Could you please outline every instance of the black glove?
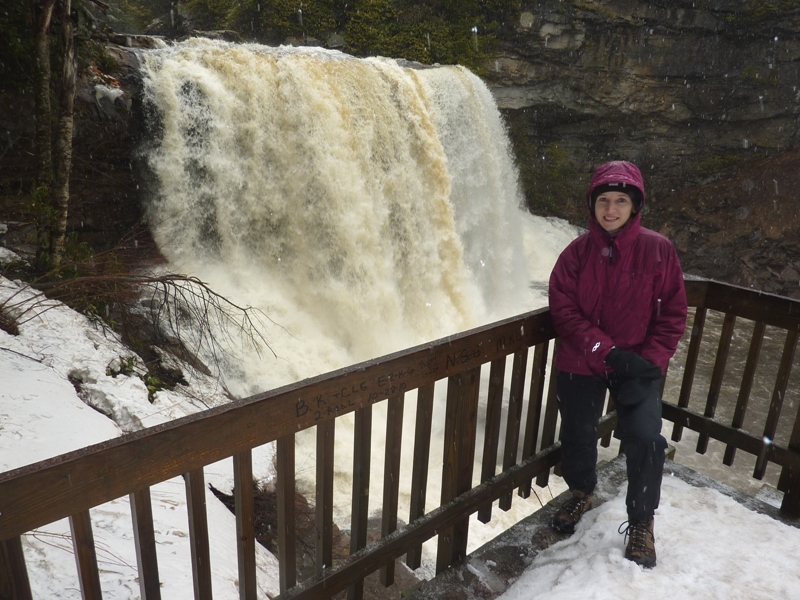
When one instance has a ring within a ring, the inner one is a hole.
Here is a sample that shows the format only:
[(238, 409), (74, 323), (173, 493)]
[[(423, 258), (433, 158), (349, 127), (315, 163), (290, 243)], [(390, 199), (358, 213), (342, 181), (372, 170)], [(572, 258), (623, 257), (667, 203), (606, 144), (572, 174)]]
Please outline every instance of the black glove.
[(632, 406), (637, 404), (653, 393), (659, 393), (653, 387), (658, 386), (662, 375), (660, 367), (648, 361), (636, 353), (613, 348), (606, 357), (605, 363), (612, 368), (619, 379), (619, 386), (614, 395), (614, 403), (625, 406)]
[(621, 378), (632, 379), (639, 378), (653, 380), (661, 378), (662, 374), (660, 367), (650, 362), (634, 352), (626, 351), (614, 347), (608, 354), (604, 362), (615, 371)]
[(612, 387), (612, 397), (616, 405), (627, 406), (635, 406), (647, 398), (653, 396), (658, 397), (660, 390), (660, 379), (636, 378), (622, 378), (615, 394)]

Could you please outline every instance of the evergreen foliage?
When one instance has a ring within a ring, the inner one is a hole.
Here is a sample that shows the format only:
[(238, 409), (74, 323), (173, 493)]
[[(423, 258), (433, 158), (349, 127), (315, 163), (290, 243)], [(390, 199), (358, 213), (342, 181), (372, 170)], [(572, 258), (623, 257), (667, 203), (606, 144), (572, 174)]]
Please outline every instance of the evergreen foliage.
[[(290, 41), (325, 44), (332, 34), (339, 34), (345, 41), (344, 50), (358, 56), (383, 55), (426, 63), (462, 64), (478, 70), (481, 62), (496, 46), (495, 35), (511, 11), (519, 7), (519, 0), (437, 0), (430, 2), (403, 0), (183, 0), (179, 8), (194, 30), (227, 30), (237, 32), (243, 39), (276, 45)], [(155, 16), (153, 7), (164, 0), (115, 0), (120, 6), (124, 3), (130, 12), (143, 15), (148, 11)]]
[[(382, 55), (430, 64), (462, 64), (480, 72), (481, 63), (496, 47), (496, 33), (514, 10), (519, 8), (520, 0), (435, 0), (424, 2), (409, 0), (107, 0), (108, 10), (101, 16), (88, 16), (106, 22), (115, 31), (122, 33), (145, 33), (150, 24), (159, 19), (164, 22), (187, 20), (189, 31), (234, 30), (245, 40), (275, 45), (292, 41), (325, 45), (334, 33), (344, 38), (344, 50), (358, 56)], [(5, 84), (18, 85), (25, 76), (33, 71), (33, 29), (30, 1), (9, 2), (0, 12), (0, 79)], [(92, 4), (75, 2), (77, 8), (83, 7), (97, 14)]]
[(6, 3), (0, 10), (0, 63), (0, 89), (9, 86), (16, 86), (25, 81), (30, 79), (30, 73), (35, 69), (34, 52), (34, 31), (29, 2), (17, 2)]

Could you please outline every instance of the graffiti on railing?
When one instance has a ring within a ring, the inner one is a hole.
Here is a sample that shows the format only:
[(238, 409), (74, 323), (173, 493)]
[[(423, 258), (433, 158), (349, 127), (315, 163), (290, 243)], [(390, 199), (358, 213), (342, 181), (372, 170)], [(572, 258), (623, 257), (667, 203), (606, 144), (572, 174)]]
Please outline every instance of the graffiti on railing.
[(482, 358), (482, 353), (480, 345), (476, 345), (470, 349), (466, 348), (456, 353), (447, 355), (446, 364), (446, 370), (450, 370), (452, 367), (461, 366), (477, 358)]

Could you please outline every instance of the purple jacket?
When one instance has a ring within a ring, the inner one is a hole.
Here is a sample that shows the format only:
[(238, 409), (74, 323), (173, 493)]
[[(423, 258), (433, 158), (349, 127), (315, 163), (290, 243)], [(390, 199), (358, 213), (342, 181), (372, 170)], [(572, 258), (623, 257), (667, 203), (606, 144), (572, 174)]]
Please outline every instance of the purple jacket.
[(618, 161), (603, 165), (595, 172), (587, 195), (590, 211), (589, 231), (576, 238), (560, 255), (550, 277), (549, 300), (552, 322), (561, 339), (555, 362), (555, 367), (561, 371), (586, 375), (599, 375), (612, 371), (603, 361), (613, 346), (635, 352), (665, 370), (685, 329), (687, 308), (682, 269), (674, 246), (666, 237), (642, 227), (640, 213), (633, 215), (627, 225), (613, 238), (607, 234), (596, 220), (591, 204), (591, 193), (596, 187), (609, 183), (624, 183), (638, 187), (644, 199), (644, 184), (638, 169), (630, 163)]

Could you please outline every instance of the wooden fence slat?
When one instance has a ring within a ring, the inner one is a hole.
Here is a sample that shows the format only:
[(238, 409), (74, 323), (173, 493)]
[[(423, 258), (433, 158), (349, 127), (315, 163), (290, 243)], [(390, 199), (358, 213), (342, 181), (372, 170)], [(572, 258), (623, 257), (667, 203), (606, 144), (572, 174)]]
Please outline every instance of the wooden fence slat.
[[(409, 523), (414, 522), (425, 514), (425, 506), (427, 498), (427, 489), (434, 396), (434, 381), (418, 388), (417, 399), (416, 419), (411, 487)], [(421, 567), (422, 545), (410, 549), (406, 558), (406, 565), (412, 570)]]
[(184, 477), (187, 497), (187, 506), (189, 521), (190, 546), (195, 600), (211, 600), (212, 596), (209, 534), (206, 505), (206, 493), (203, 469), (197, 469), (186, 473)]
[[(781, 470), (777, 488), (784, 493), (780, 511), (794, 518), (800, 518), (800, 465), (794, 466), (784, 466)], [(800, 455), (800, 406), (798, 410), (794, 423), (788, 449), (798, 455)]]
[[(481, 483), (489, 480), (496, 474), (499, 437), (501, 422), (506, 358), (493, 360), (490, 369), (486, 414), (485, 419), (484, 438), (481, 467)], [(483, 523), (487, 523), (491, 520), (492, 508), (492, 503), (488, 503), (478, 510), (478, 519)]]
[[(548, 355), (548, 341), (535, 345), (531, 374), (531, 381), (522, 455), (522, 461), (535, 454), (538, 441), (542, 412), (543, 397)], [(532, 479), (519, 487), (518, 494), (523, 498), (527, 498), (531, 495), (532, 485)]]
[[(449, 377), (448, 382), (442, 479), (441, 506), (449, 503), (459, 495), (471, 489), (477, 427), (477, 413), (480, 382), (480, 368), (476, 367), (468, 372)], [(443, 531), (439, 531), (436, 566), (436, 572), (439, 573), (466, 556), (469, 517), (467, 514), (463, 519)]]
[[(607, 401), (605, 415), (610, 415), (615, 411), (615, 407), (613, 399), (610, 394), (606, 392), (604, 401), (608, 400)], [(602, 447), (606, 448), (610, 447), (611, 443), (612, 437), (613, 432), (610, 431), (605, 435), (600, 438), (600, 443)], [(619, 453), (622, 454), (624, 450), (620, 443)]]
[[(730, 349), (731, 342), (736, 320), (736, 315), (732, 313), (727, 313), (724, 319), (714, 365), (705, 409), (704, 416), (711, 418), (715, 416), (726, 365)], [(707, 435), (701, 434), (698, 440), (696, 452), (700, 454), (706, 454), (709, 439)]]
[[(798, 330), (789, 330), (787, 333), (770, 405), (763, 434), (765, 448), (773, 444), (783, 404), (798, 340)], [(766, 452), (761, 452), (758, 457), (754, 470), (753, 477), (759, 480), (763, 479), (767, 466), (768, 460)]]
[[(443, 506), (452, 501), (457, 495), (458, 446), (460, 419), (459, 409), (461, 402), (459, 396), (464, 387), (461, 376), (451, 376), (448, 381), (444, 429), (443, 461), (440, 506)], [(438, 532), (436, 574), (441, 573), (450, 566), (453, 554), (453, 526)]]
[[(555, 443), (557, 434), (557, 426), (559, 414), (557, 399), (557, 383), (558, 371), (555, 367), (555, 362), (554, 360), (549, 381), (542, 433), (541, 443), (541, 447), (545, 448), (549, 447)], [(536, 481), (537, 486), (543, 488), (548, 486), (550, 471), (538, 475)], [(556, 338), (554, 344), (554, 350), (553, 357), (557, 355), (560, 340)]]
[(257, 596), (256, 562), (255, 553), (256, 549), (255, 522), (255, 506), (252, 461), (252, 452), (248, 450), (233, 456), (234, 490), (234, 496), (237, 542), (238, 573), (239, 579), (239, 594), (240, 600), (256, 600)]
[[(400, 396), (389, 398), (388, 402), (386, 424), (383, 492), (381, 537), (385, 537), (397, 530), (398, 518), (398, 507), (402, 442), (404, 402), (404, 396)], [(382, 569), (380, 575), (381, 582), (386, 588), (394, 583), (395, 560), (390, 560)]]
[(144, 488), (130, 493), (130, 501), (134, 534), (141, 600), (160, 600), (161, 596), (160, 589), (160, 581), (156, 548), (151, 499), (150, 488)]
[[(764, 321), (757, 321), (754, 326), (745, 366), (733, 416), (731, 426), (738, 429), (743, 425), (754, 381), (756, 369), (762, 346), (765, 330), (765, 325)], [(733, 465), (737, 447), (729, 444), (726, 448), (722, 464), (729, 466)]]
[(322, 576), (333, 564), (333, 541), (334, 467), (335, 421), (328, 421), (318, 425), (316, 433), (316, 506), (315, 510), (316, 536), (316, 571), (318, 576)]
[[(479, 404), (481, 376), (481, 368), (477, 367), (463, 374), (462, 378), (467, 386), (464, 391), (463, 406), (460, 431), (461, 431), (458, 468), (458, 483), (457, 494), (465, 493), (472, 488), (476, 446), (477, 440), (478, 408)], [(467, 555), (469, 528), (469, 515), (465, 515), (462, 521), (454, 525), (454, 553), (450, 564), (463, 560)]]
[(81, 590), (83, 600), (102, 600), (102, 594), (99, 575), (96, 552), (89, 511), (84, 511), (70, 516), (69, 521), (73, 541), (73, 545)]
[(279, 588), (282, 593), (295, 585), (297, 581), (296, 510), (295, 496), (296, 490), (295, 451), (295, 439), (293, 435), (278, 439), (276, 446), (278, 524), (279, 576)]
[[(700, 306), (696, 308), (689, 346), (677, 405), (682, 408), (688, 408), (701, 345), (707, 311), (705, 307)], [(675, 442), (681, 442), (682, 434), (684, 424), (675, 421), (673, 428), (671, 439)]]
[[(516, 464), (522, 416), (523, 400), (528, 351), (526, 349), (515, 352), (513, 361), (507, 418), (503, 459), (503, 471)], [(500, 510), (508, 511), (511, 507), (513, 493), (509, 493), (500, 498), (499, 505)]]
[[(353, 464), (351, 523), (350, 554), (355, 554), (367, 545), (370, 475), (371, 467), (372, 423), (372, 407), (368, 406), (356, 412), (355, 418)], [(363, 578), (348, 587), (348, 600), (361, 600), (363, 596)]]
[(796, 518), (800, 517), (800, 469), (784, 468), (781, 473), (781, 478), (785, 479), (784, 496), (780, 508), (781, 512), (791, 517)]
[[(785, 493), (782, 503), (781, 510), (794, 517), (800, 517), (800, 468), (784, 467), (781, 471), (777, 488)], [(788, 448), (792, 451), (800, 455), (800, 405), (795, 418)]]
[(25, 562), (21, 538), (17, 536), (7, 540), (0, 542), (0, 597), (4, 600), (33, 600), (27, 569)]

